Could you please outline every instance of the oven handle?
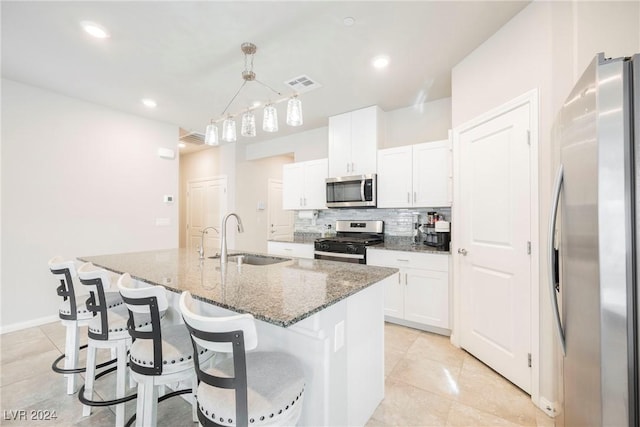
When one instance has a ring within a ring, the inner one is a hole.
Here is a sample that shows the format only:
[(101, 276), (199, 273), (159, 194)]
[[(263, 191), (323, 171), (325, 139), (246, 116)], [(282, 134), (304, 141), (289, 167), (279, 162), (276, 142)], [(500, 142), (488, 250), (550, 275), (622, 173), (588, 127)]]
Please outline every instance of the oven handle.
[(324, 256), (328, 256), (340, 258), (362, 259), (364, 259), (366, 255), (357, 254), (353, 254), (337, 253), (333, 252), (315, 251), (314, 254), (317, 255)]
[(360, 190), (361, 194), (361, 200), (362, 202), (366, 202), (367, 201), (365, 198), (365, 184), (366, 180), (364, 179), (362, 179), (361, 182), (361, 186)]

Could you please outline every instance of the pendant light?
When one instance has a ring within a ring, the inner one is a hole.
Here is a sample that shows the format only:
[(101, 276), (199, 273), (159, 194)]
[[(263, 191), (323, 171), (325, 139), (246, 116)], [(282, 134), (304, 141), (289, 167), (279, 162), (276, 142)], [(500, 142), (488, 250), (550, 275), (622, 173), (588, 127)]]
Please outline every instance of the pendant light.
[(277, 110), (273, 104), (269, 104), (264, 107), (263, 124), (263, 130), (267, 132), (278, 132), (278, 125)]
[(303, 123), (302, 110), (301, 101), (295, 96), (288, 100), (287, 107), (287, 112), (286, 123), (290, 126), (301, 126)]
[[(263, 111), (263, 130), (267, 132), (278, 132), (278, 119), (275, 105), (288, 99), (286, 123), (290, 126), (299, 126), (303, 125), (301, 102), (295, 93), (293, 97), (282, 97), (282, 94), (270, 86), (256, 79), (256, 74), (253, 70), (253, 59), (257, 49), (255, 44), (247, 42), (241, 45), (241, 50), (244, 55), (245, 68), (242, 74), (243, 82), (229, 102), (218, 119), (214, 120), (207, 126), (205, 134), (205, 143), (209, 145), (218, 145), (220, 140), (218, 136), (218, 123), (222, 121), (222, 131), (221, 140), (225, 142), (233, 142), (237, 141), (236, 128), (236, 123), (232, 115), (226, 115), (229, 108), (248, 82), (256, 82), (283, 98), (268, 102)], [(251, 110), (246, 110), (241, 117), (241, 124), (240, 135), (246, 137), (256, 137), (255, 113)]]

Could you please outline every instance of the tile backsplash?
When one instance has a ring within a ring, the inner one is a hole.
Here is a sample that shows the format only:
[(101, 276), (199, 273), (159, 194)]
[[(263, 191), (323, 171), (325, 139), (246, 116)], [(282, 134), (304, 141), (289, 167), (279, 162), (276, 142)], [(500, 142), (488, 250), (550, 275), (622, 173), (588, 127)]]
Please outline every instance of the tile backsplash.
[(421, 223), (426, 223), (427, 212), (434, 211), (443, 216), (445, 220), (451, 221), (451, 207), (443, 207), (441, 208), (373, 209), (329, 209), (317, 211), (318, 215), (313, 225), (314, 220), (309, 218), (301, 218), (296, 212), (295, 219), (295, 232), (312, 233), (320, 233), (324, 230), (326, 225), (329, 224), (335, 229), (335, 220), (384, 220), (385, 235), (394, 236), (411, 237), (413, 234), (413, 224), (416, 220)]

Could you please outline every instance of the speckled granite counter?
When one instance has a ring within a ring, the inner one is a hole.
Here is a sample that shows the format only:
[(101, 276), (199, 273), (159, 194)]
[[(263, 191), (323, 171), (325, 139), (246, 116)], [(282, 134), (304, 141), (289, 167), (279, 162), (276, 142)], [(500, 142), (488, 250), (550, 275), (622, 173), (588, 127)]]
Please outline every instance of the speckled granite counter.
[(399, 251), (403, 251), (425, 253), (433, 253), (438, 254), (449, 255), (451, 251), (444, 251), (422, 244), (414, 244), (409, 241), (402, 241), (384, 240), (386, 241), (382, 244), (368, 247), (374, 249), (392, 250)]
[(307, 244), (313, 244), (315, 240), (321, 237), (321, 233), (303, 232), (295, 232), (292, 238), (278, 239), (269, 239), (269, 241), (278, 242), (294, 243)]
[(222, 272), (219, 259), (207, 259), (200, 261), (197, 254), (185, 249), (172, 249), (155, 251), (79, 257), (80, 261), (89, 262), (120, 274), (127, 272), (137, 279), (155, 285), (161, 285), (174, 292), (190, 291), (195, 298), (239, 313), (251, 313), (255, 317), (275, 325), (287, 327), (347, 297), (396, 273), (397, 269), (377, 267), (319, 260), (294, 259), (276, 264), (261, 266), (244, 264), (240, 267), (230, 261)]

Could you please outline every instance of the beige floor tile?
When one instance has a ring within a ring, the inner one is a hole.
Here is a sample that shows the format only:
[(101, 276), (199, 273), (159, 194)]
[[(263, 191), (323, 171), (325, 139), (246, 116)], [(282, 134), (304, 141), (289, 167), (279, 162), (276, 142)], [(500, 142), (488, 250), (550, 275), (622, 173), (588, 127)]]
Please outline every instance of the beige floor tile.
[(19, 343), (15, 343), (10, 345), (3, 345), (0, 352), (0, 363), (5, 364), (15, 362), (21, 359), (26, 358), (50, 351), (58, 351), (58, 348), (45, 336), (44, 336), (29, 340), (24, 340)]
[[(37, 376), (28, 378), (0, 387), (0, 391), (2, 398), (0, 402), (0, 410), (5, 411), (20, 409), (54, 397), (61, 397), (66, 394), (66, 379), (61, 375), (50, 370)], [(82, 384), (81, 380), (78, 385)]]
[(18, 331), (7, 333), (0, 335), (0, 347), (4, 348), (13, 346), (18, 345), (25, 341), (31, 341), (43, 339), (46, 339), (46, 335), (37, 327), (32, 327), (34, 328), (30, 328)]
[(418, 360), (427, 359), (439, 362), (446, 365), (453, 370), (460, 370), (460, 369), (465, 358), (466, 352), (453, 346), (450, 342), (449, 337), (439, 335), (425, 332), (422, 332), (408, 349), (405, 357), (410, 360)]
[(0, 371), (0, 386), (5, 386), (26, 379), (41, 376), (50, 372), (52, 363), (61, 353), (57, 349), (22, 358), (12, 362), (3, 364)]
[(499, 417), (459, 403), (454, 402), (451, 407), (446, 426), (455, 427), (518, 427), (519, 425)]
[(555, 423), (554, 418), (553, 418), (549, 416), (541, 410), (537, 410), (536, 415), (537, 427), (554, 427)]
[(444, 426), (448, 416), (451, 400), (393, 379), (387, 379), (385, 387), (385, 397), (374, 413), (373, 419), (385, 426)]
[(466, 355), (459, 379), (460, 394), (458, 398), (459, 402), (482, 411), (507, 420), (515, 424), (526, 426), (536, 426), (536, 409), (532, 403), (530, 396), (470, 355)]
[(385, 351), (385, 378), (389, 376), (397, 364), (404, 356), (405, 352), (390, 349)]
[(406, 351), (410, 347), (420, 334), (421, 332), (418, 330), (386, 322), (385, 325), (385, 350)]
[(452, 368), (442, 363), (427, 359), (419, 360), (414, 360), (403, 358), (395, 366), (388, 379), (398, 380), (430, 392), (435, 393), (448, 398), (454, 398), (458, 396), (459, 390), (458, 382), (459, 368)]

